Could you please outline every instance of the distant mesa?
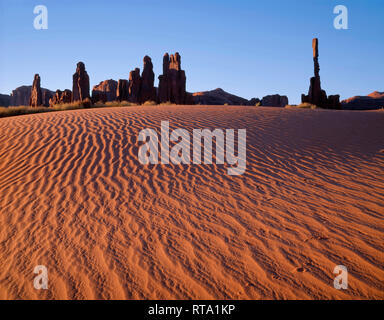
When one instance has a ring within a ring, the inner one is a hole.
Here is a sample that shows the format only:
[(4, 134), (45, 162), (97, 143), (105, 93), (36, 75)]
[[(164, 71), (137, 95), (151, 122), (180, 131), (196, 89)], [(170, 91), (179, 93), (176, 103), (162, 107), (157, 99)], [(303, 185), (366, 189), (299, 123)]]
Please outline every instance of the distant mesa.
[(260, 106), (261, 104), (261, 100), (258, 98), (252, 98), (248, 101), (248, 105), (251, 106)]
[(273, 95), (267, 95), (261, 100), (257, 98), (253, 98), (249, 100), (229, 93), (218, 87), (217, 89), (209, 91), (199, 92), (193, 93), (193, 99), (195, 104), (206, 105), (230, 105), (253, 106), (262, 106), (281, 107), (285, 107), (288, 103), (288, 98), (285, 96), (281, 96), (277, 94)]
[(214, 90), (201, 92), (197, 92), (192, 94), (193, 98), (195, 104), (208, 105), (248, 105), (249, 101), (246, 99), (229, 93), (220, 88)]
[(376, 91), (366, 96), (356, 96), (342, 101), (341, 103), (344, 110), (375, 110), (379, 109), (384, 108), (384, 92), (380, 92)]
[(0, 106), (2, 106), (6, 107), (10, 106), (11, 102), (11, 98), (10, 95), (0, 94)]
[(277, 94), (273, 95), (268, 95), (264, 97), (263, 98), (261, 101), (261, 106), (282, 107), (286, 107), (284, 106), (288, 105), (289, 101), (287, 96), (281, 96)]
[(13, 106), (18, 106), (20, 105), (25, 106), (29, 105), (30, 95), (31, 97), (32, 86), (21, 86), (12, 91), (11, 96), (11, 101), (10, 105)]
[(319, 52), (318, 39), (314, 38), (312, 42), (313, 53), (314, 67), (314, 76), (310, 80), (310, 87), (308, 93), (308, 95), (302, 94), (302, 103), (309, 103), (321, 108), (330, 109), (341, 109), (340, 99), (340, 95), (332, 95), (327, 97), (327, 95), (325, 91), (321, 89), (321, 84), (319, 72), (320, 71), (319, 60), (318, 62)]
[[(9, 106), (29, 106), (32, 90), (32, 86), (22, 86), (17, 88), (12, 91), (11, 95), (2, 95), (5, 102), (9, 102)], [(42, 98), (42, 105), (48, 107), (49, 105), (49, 101), (53, 96), (54, 94), (55, 93), (45, 88), (41, 88)], [(0, 103), (0, 105), (5, 105), (2, 103)]]
[(368, 95), (368, 97), (375, 99), (384, 99), (384, 92), (380, 92), (376, 91)]

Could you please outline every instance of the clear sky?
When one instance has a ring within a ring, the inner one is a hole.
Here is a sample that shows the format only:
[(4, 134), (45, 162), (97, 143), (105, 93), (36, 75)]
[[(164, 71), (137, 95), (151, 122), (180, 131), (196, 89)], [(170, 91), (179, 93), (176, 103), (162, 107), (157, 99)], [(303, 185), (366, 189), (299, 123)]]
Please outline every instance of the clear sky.
[[(301, 93), (307, 93), (313, 70), (311, 41), (314, 36), (319, 38), (322, 87), (330, 94), (340, 94), (342, 99), (357, 95), (367, 94), (375, 90), (384, 91), (384, 0), (376, 0), (203, 0), (186, 1), (182, 0), (80, 0), (0, 0), (0, 93), (9, 93), (18, 86), (32, 84), (34, 73), (40, 73), (42, 87), (54, 90), (72, 88), (72, 77), (78, 61), (84, 61), (92, 86), (106, 79), (128, 79), (129, 71), (137, 67), (142, 68), (142, 58), (148, 54), (152, 59), (156, 76), (155, 86), (162, 69), (162, 57), (165, 52), (173, 53), (177, 51), (181, 54), (182, 66), (187, 76), (187, 90), (191, 92), (209, 90), (220, 87), (229, 92), (249, 99), (275, 93), (287, 95), (292, 103), (299, 103)], [(336, 30), (333, 25), (334, 16), (333, 8), (341, 3), (349, 9), (349, 30)], [(48, 30), (35, 30), (33, 26), (33, 8), (41, 4), (48, 8)]]

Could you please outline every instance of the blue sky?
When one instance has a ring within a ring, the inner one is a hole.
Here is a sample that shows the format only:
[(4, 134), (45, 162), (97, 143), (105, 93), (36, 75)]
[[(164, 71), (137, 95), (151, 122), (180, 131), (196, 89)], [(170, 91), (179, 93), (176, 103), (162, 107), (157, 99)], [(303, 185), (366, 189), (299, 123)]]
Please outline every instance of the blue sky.
[[(187, 76), (187, 90), (193, 92), (220, 88), (248, 99), (276, 93), (287, 95), (292, 103), (299, 103), (301, 93), (307, 92), (313, 69), (311, 41), (313, 37), (318, 37), (320, 45), (320, 72), (323, 88), (330, 94), (340, 94), (342, 99), (361, 94), (367, 94), (375, 90), (384, 91), (384, 0), (264, 0), (204, 0), (185, 1), (181, 0), (108, 0), (76, 0), (0, 0), (0, 93), (9, 93), (18, 86), (32, 84), (34, 73), (40, 73), (42, 86), (52, 90), (70, 88), (77, 61), (85, 62), (92, 86), (106, 79), (128, 79), (129, 71), (142, 66), (142, 58), (148, 54), (152, 59), (156, 76), (155, 86), (162, 67), (162, 57), (165, 52), (181, 52), (182, 66)], [(349, 30), (336, 30), (333, 26), (333, 8), (341, 3), (349, 9)], [(48, 7), (48, 30), (37, 30), (33, 29), (34, 7), (41, 4)]]

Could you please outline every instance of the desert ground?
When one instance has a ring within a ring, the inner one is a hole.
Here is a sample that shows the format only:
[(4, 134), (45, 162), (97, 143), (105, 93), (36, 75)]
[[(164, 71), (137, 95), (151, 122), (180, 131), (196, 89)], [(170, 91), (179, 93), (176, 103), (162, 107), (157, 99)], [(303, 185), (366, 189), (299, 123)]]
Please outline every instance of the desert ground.
[[(256, 107), (209, 106), (140, 106), (130, 107), (77, 110), (20, 116), (0, 119), (0, 299), (384, 299), (384, 112), (308, 110)], [(142, 165), (138, 160), (138, 132), (145, 128), (159, 129), (161, 120), (169, 121), (171, 128), (247, 129), (247, 171), (241, 176), (228, 176), (225, 165)], [(349, 270), (348, 290), (336, 290), (333, 286), (335, 265), (345, 265)], [(36, 290), (33, 285), (35, 265), (46, 265), (50, 284), (47, 290)]]

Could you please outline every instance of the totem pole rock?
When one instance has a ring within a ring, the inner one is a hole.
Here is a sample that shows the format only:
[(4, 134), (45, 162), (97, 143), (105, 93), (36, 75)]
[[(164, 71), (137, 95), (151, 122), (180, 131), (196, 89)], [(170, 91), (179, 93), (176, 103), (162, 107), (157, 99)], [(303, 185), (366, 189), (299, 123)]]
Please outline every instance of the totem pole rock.
[(328, 97), (325, 91), (321, 89), (321, 84), (320, 77), (319, 73), (320, 69), (318, 57), (319, 57), (319, 43), (316, 37), (312, 42), (313, 53), (314, 67), (314, 76), (310, 80), (310, 87), (307, 95), (302, 94), (302, 103), (310, 103), (322, 108), (333, 109), (341, 109), (340, 99), (340, 95), (335, 95)]

